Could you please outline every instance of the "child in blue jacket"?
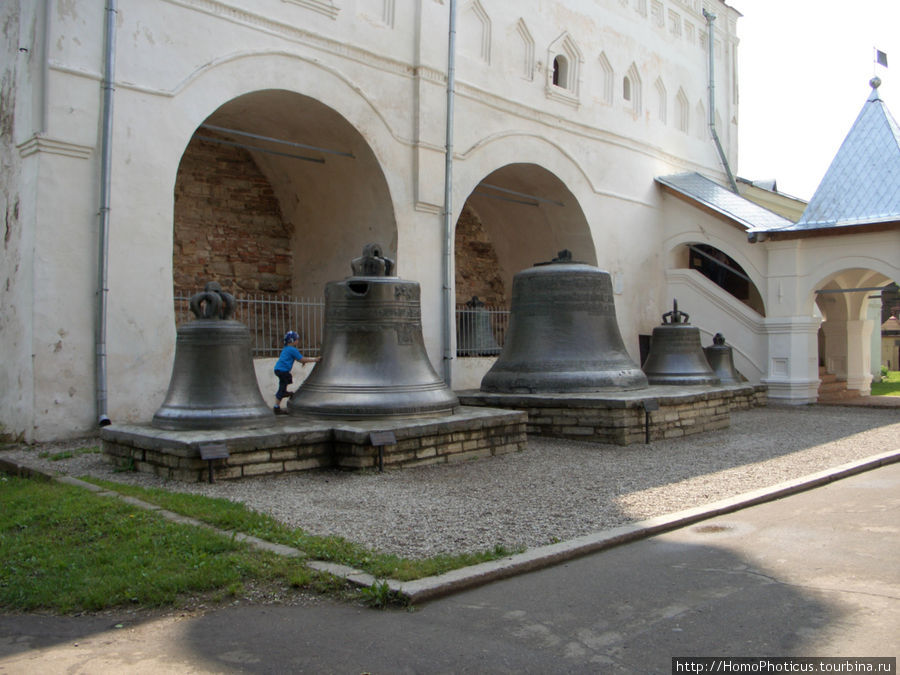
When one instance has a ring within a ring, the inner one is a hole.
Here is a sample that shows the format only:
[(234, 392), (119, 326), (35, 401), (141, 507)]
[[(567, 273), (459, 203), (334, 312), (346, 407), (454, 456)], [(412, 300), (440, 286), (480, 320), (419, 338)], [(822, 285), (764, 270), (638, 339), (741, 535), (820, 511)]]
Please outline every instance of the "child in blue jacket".
[(299, 337), (298, 333), (292, 330), (286, 333), (284, 337), (284, 346), (274, 368), (274, 372), (279, 381), (279, 386), (275, 395), (276, 401), (274, 408), (275, 414), (288, 414), (281, 406), (282, 399), (291, 397), (292, 392), (288, 392), (287, 386), (293, 382), (291, 371), (295, 361), (302, 363), (317, 361), (318, 359), (304, 357), (296, 347)]

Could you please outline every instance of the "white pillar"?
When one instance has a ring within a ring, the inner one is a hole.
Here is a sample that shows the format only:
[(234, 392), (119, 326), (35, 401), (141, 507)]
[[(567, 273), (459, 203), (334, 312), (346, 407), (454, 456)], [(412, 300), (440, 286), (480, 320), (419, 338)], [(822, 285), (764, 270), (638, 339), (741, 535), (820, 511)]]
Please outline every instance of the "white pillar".
[(847, 360), (848, 336), (847, 321), (843, 319), (829, 319), (822, 324), (822, 330), (824, 335), (825, 347), (824, 361), (826, 372), (834, 375), (843, 380), (847, 378)]
[(867, 319), (861, 320), (848, 321), (846, 334), (847, 344), (847, 388), (861, 391), (864, 396), (870, 392), (870, 386), (872, 378), (871, 369), (871, 334), (873, 330), (873, 322)]
[(872, 324), (870, 342), (870, 372), (872, 376), (872, 381), (881, 381), (881, 334), (880, 330), (882, 310), (882, 300), (880, 295), (874, 295), (869, 298), (866, 317)]
[(818, 373), (817, 344), (817, 333), (820, 322), (820, 318), (808, 316), (766, 318), (765, 327), (768, 338), (768, 359), (767, 376), (762, 379), (762, 383), (768, 386), (768, 398), (772, 403), (796, 404), (808, 404), (817, 400), (819, 382)]

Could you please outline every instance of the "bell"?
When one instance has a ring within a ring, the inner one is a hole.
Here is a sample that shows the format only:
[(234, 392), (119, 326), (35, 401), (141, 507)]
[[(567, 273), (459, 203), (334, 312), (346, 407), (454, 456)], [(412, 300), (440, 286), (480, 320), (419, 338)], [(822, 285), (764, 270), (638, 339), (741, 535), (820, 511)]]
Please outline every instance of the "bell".
[(739, 384), (746, 381), (746, 378), (737, 371), (734, 365), (733, 356), (733, 350), (731, 346), (726, 344), (724, 336), (720, 333), (716, 333), (713, 339), (713, 345), (704, 347), (704, 351), (706, 358), (712, 369), (719, 378), (722, 384)]
[(174, 364), (166, 398), (152, 419), (152, 426), (172, 430), (220, 429), (242, 426), (251, 427), (271, 424), (276, 419), (260, 393), (253, 365), (249, 330), (244, 324), (230, 318), (234, 311), (235, 303), (233, 296), (222, 291), (218, 283), (209, 281), (203, 291), (191, 297), (190, 308), (196, 318), (178, 328)]
[(467, 309), (460, 312), (457, 346), (459, 352), (469, 356), (490, 356), (499, 354), (501, 349), (495, 339), (491, 325), (491, 317), (489, 311), (485, 309), (485, 305), (477, 296), (473, 296), (466, 304)]
[(309, 376), (288, 401), (288, 411), (292, 414), (358, 419), (388, 417), (417, 417), (454, 413), (459, 405), (458, 399), (434, 370), (427, 356), (422, 335), (419, 284), (393, 276), (394, 262), (383, 256), (379, 245), (368, 244), (361, 257), (352, 261), (353, 276), (342, 281), (328, 282), (325, 291), (325, 319), (322, 357)]
[(556, 259), (519, 272), (514, 277), (509, 325), (504, 346), (498, 359), (481, 381), (481, 390), (487, 392), (518, 393), (566, 393), (637, 389), (647, 387), (647, 378), (626, 352), (617, 323), (610, 274), (591, 265), (573, 261), (570, 251), (561, 251)]
[(650, 346), (650, 352), (642, 366), (650, 384), (678, 385), (698, 385), (719, 384), (720, 380), (707, 361), (701, 345), (699, 329), (689, 324), (689, 315), (678, 310), (677, 300), (675, 300), (673, 310), (663, 315), (663, 324), (654, 328)]

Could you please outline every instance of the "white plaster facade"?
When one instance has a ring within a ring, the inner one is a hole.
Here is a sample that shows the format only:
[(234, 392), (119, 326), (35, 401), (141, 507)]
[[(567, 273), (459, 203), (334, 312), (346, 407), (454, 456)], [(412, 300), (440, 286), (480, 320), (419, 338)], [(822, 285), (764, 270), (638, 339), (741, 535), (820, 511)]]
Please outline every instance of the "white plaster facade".
[[(718, 133), (733, 167), (737, 163), (737, 13), (719, 0), (585, 0), (569, 2), (474, 0), (458, 3), (451, 221), (467, 203), (478, 211), (490, 233), (506, 278), (565, 247), (616, 276), (618, 322), (628, 350), (638, 359), (638, 335), (650, 333), (676, 296), (705, 336), (724, 331), (748, 377), (770, 384), (770, 397), (803, 403), (815, 398), (818, 322), (813, 311), (814, 291), (847, 269), (871, 269), (897, 280), (900, 242), (895, 232), (841, 238), (832, 251), (825, 239), (749, 244), (742, 228), (663, 194), (653, 177), (692, 170), (725, 181), (702, 111), (708, 109), (705, 7), (714, 12)], [(421, 283), (424, 336), (431, 360), (440, 367), (442, 348), (442, 262), (449, 0), (120, 0), (116, 3), (106, 359), (109, 417), (115, 421), (147, 421), (162, 402), (170, 377), (175, 345), (172, 278), (173, 192), (180, 160), (201, 124), (215, 125), (352, 153), (353, 157), (325, 155), (323, 166), (253, 152), (294, 229), (294, 290), (300, 295), (319, 295), (326, 281), (343, 278), (364, 243), (378, 240), (397, 261), (400, 276)], [(4, 61), (0, 110), (4, 239), (0, 278), (0, 434), (42, 440), (89, 433), (97, 424), (96, 384), (101, 130), (106, 9), (96, 0), (14, 0), (0, 6)], [(677, 269), (677, 246), (689, 241), (711, 243), (741, 262), (764, 297), (768, 315), (761, 317), (689, 270)], [(553, 200), (525, 213), (492, 201), (476, 189), (483, 181)], [(476, 361), (452, 365), (454, 388), (478, 386)]]

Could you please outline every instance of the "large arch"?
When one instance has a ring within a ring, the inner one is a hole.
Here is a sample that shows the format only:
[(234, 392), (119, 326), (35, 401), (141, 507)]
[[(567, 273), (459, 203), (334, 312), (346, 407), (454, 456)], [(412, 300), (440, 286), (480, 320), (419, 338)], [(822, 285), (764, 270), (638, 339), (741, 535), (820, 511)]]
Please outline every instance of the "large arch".
[[(810, 298), (823, 318), (818, 333), (818, 358), (820, 377), (845, 382), (846, 389), (869, 393), (871, 380), (877, 376), (881, 361), (881, 289), (891, 284), (892, 279), (881, 272), (873, 269), (852, 267), (838, 270), (830, 270), (820, 278)], [(840, 395), (840, 386), (837, 394), (832, 394), (821, 388), (819, 397)]]
[[(409, 192), (410, 143), (391, 127), (403, 119), (389, 117), (383, 101), (398, 97), (411, 86), (407, 77), (390, 80), (374, 96), (334, 69), (305, 57), (278, 52), (235, 54), (203, 65), (180, 83), (145, 90), (124, 85), (125, 92), (117, 99), (114, 149), (123, 149), (113, 157), (114, 209), (128, 215), (128, 227), (113, 228), (110, 238), (110, 269), (109, 344), (109, 386), (111, 391), (130, 391), (136, 377), (142, 381), (144, 395), (139, 399), (120, 396), (109, 412), (118, 419), (147, 419), (165, 395), (175, 347), (173, 253), (175, 188), (185, 151), (204, 123), (352, 153), (354, 158), (338, 156), (322, 165), (244, 149), (270, 186), (281, 216), (291, 224), (296, 240), (292, 248), (302, 248), (291, 264), (291, 291), (311, 295), (327, 281), (349, 275), (349, 262), (375, 237), (390, 255), (396, 255), (398, 234), (397, 202), (403, 204)], [(353, 194), (309, 172), (322, 166), (329, 170), (339, 166), (338, 159), (354, 167), (342, 175), (353, 179)], [(327, 219), (336, 228), (312, 227), (318, 219)], [(149, 119), (155, 120), (151, 138), (143, 139)], [(248, 139), (231, 134), (226, 140), (243, 142)], [(139, 365), (134, 362), (134, 352), (143, 355)], [(309, 163), (303, 170), (285, 166)], [(313, 134), (300, 133), (312, 123)], [(302, 209), (314, 201), (319, 209)], [(371, 218), (373, 204), (379, 219)]]
[[(573, 251), (575, 259), (596, 265), (596, 253), (587, 219), (575, 196), (557, 176), (541, 166), (530, 163), (513, 163), (494, 170), (476, 185), (466, 200), (458, 220), (455, 257), (457, 302), (462, 302), (472, 295), (485, 295), (499, 305), (506, 305), (510, 297), (513, 276), (521, 270), (550, 259), (560, 250), (567, 249)], [(488, 276), (480, 273), (481, 266), (472, 267), (476, 254), (483, 254), (486, 260), (496, 259), (496, 269)], [(464, 223), (472, 230), (483, 232), (475, 248), (471, 246), (462, 229)], [(485, 290), (479, 293), (479, 282)]]
[[(387, 250), (396, 252), (398, 228), (385, 176), (366, 140), (341, 114), (309, 96), (283, 90), (261, 90), (239, 96), (215, 109), (197, 129), (181, 160), (192, 163), (193, 172), (180, 171), (175, 190), (182, 198), (176, 201), (176, 215), (201, 210), (208, 212), (211, 203), (218, 206), (218, 213), (235, 218), (230, 237), (222, 243), (228, 251), (203, 250), (210, 272), (233, 276), (241, 288), (255, 288), (240, 277), (252, 274), (272, 282), (259, 291), (285, 291), (299, 297), (321, 297), (326, 282), (348, 275), (350, 256), (371, 240), (380, 243)], [(239, 160), (246, 155), (264, 178), (267, 186), (249, 178), (243, 184)], [(277, 216), (252, 212), (262, 200), (257, 194), (270, 191), (277, 205)], [(195, 251), (198, 241), (183, 241), (184, 218), (175, 218), (174, 248), (189, 246)], [(219, 149), (216, 164), (190, 161), (203, 147)], [(189, 180), (199, 184), (191, 199), (206, 209), (192, 209), (183, 186)], [(269, 232), (254, 227), (261, 218)], [(222, 229), (222, 223), (211, 222), (209, 227)], [(174, 269), (176, 281), (181, 270)], [(280, 283), (286, 275), (290, 283)]]

